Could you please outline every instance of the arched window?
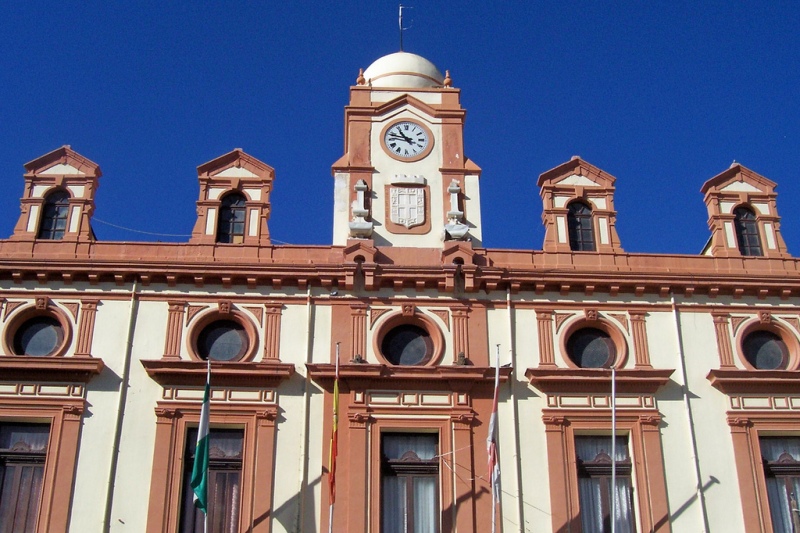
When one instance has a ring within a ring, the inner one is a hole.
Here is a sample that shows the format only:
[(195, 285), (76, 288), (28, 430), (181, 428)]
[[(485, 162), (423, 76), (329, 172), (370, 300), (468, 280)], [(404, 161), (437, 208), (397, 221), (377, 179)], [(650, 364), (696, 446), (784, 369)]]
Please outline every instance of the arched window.
[(739, 249), (741, 254), (745, 256), (761, 256), (763, 255), (759, 233), (755, 214), (751, 209), (744, 207), (739, 207), (734, 210), (734, 222)]
[(242, 243), (244, 239), (246, 206), (245, 205), (246, 200), (243, 195), (236, 193), (225, 195), (221, 202), (217, 233), (217, 242), (224, 243)]
[(70, 195), (61, 189), (50, 194), (46, 197), (39, 227), (38, 238), (40, 239), (59, 240), (63, 238), (66, 230)]
[(568, 213), (567, 218), (568, 222), (570, 249), (576, 251), (595, 251), (595, 243), (594, 239), (591, 208), (586, 204), (582, 202), (571, 202), (568, 207)]

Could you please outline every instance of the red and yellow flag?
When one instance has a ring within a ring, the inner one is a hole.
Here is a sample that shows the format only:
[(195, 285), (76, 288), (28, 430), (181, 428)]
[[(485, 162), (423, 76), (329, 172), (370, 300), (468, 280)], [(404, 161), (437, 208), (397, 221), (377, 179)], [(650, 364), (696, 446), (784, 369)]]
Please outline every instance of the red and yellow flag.
[(332, 507), (335, 500), (335, 483), (336, 461), (338, 450), (338, 421), (339, 399), (339, 346), (337, 342), (336, 352), (335, 373), (335, 377), (333, 393), (333, 416), (329, 455), (329, 502)]

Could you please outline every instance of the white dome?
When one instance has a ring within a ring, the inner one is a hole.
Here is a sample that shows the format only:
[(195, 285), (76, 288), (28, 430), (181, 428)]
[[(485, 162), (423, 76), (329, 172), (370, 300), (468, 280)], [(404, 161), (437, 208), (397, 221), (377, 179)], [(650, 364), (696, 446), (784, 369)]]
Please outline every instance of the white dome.
[(409, 88), (418, 88), (439, 87), (443, 85), (444, 78), (434, 64), (419, 55), (405, 52), (398, 52), (381, 57), (371, 64), (363, 74), (366, 82), (374, 87)]

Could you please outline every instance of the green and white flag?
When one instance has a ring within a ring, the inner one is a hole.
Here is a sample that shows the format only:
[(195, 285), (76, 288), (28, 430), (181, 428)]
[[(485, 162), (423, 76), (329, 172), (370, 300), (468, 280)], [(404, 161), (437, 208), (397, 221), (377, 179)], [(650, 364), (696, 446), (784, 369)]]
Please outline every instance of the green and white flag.
[(210, 396), (210, 382), (211, 372), (209, 359), (208, 364), (207, 379), (203, 399), (199, 424), (191, 484), (194, 494), (194, 505), (201, 510), (207, 515), (208, 511), (207, 506), (208, 470), (209, 462), (209, 418)]

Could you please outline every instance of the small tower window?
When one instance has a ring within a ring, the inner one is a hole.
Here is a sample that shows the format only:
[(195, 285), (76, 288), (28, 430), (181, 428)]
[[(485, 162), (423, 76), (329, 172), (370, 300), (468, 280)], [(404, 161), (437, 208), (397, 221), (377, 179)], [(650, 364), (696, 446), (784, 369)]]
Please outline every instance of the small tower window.
[(574, 251), (595, 251), (595, 245), (592, 220), (592, 210), (588, 205), (582, 202), (572, 202), (568, 207), (568, 212), (567, 216), (568, 222), (570, 248)]
[(245, 206), (246, 200), (244, 196), (238, 193), (234, 193), (225, 196), (222, 200), (220, 208), (217, 236), (217, 242), (224, 243), (242, 243), (244, 239), (246, 207)]
[(745, 207), (739, 207), (734, 210), (734, 221), (739, 250), (742, 255), (747, 256), (761, 256), (763, 255), (756, 217), (753, 211)]
[(47, 196), (43, 207), (43, 211), (39, 228), (38, 239), (58, 240), (63, 239), (66, 230), (70, 196), (67, 192), (60, 190), (52, 193)]

